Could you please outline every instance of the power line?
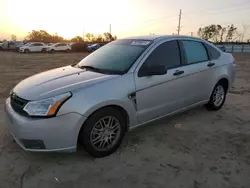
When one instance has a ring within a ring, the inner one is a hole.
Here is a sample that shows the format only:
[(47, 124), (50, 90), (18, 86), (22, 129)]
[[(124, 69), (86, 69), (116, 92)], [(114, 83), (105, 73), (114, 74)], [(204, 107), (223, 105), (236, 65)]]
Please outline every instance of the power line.
[[(240, 4), (238, 3), (236, 4), (230, 4), (230, 7), (227, 7), (224, 6), (222, 9), (221, 7), (219, 8), (205, 9), (198, 11), (186, 12), (185, 15), (197, 14), (201, 14), (205, 15), (210, 13), (206, 13), (206, 11), (213, 11), (218, 10), (220, 12), (223, 10), (228, 10), (228, 8), (230, 9), (233, 8), (237, 8), (235, 7), (240, 8), (242, 8), (250, 5), (250, 4), (244, 4), (240, 3)], [(243, 5), (239, 7), (236, 6), (239, 5)], [(205, 13), (207, 14), (204, 14)]]

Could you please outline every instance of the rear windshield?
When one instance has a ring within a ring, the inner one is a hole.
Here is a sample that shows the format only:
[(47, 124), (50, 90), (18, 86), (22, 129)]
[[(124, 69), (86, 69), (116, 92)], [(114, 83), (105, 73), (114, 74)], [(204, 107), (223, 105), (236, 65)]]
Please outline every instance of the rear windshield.
[(78, 65), (79, 67), (84, 66), (91, 66), (100, 69), (108, 70), (118, 72), (122, 74), (122, 73), (126, 73), (129, 69), (135, 62), (138, 58), (152, 42), (153, 41), (147, 40), (143, 40), (123, 39), (121, 40), (117, 40), (106, 45), (99, 49), (82, 60)]

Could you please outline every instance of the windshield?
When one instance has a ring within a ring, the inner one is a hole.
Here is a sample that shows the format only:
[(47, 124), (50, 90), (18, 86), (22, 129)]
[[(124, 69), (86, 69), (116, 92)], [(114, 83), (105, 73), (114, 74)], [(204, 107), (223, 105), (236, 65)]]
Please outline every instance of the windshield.
[(125, 39), (121, 39), (123, 40), (118, 40), (108, 44), (99, 49), (93, 53), (89, 55), (77, 64), (77, 67), (81, 68), (82, 67), (90, 66), (95, 68), (99, 70), (105, 70), (107, 73), (110, 69), (110, 72), (116, 72), (119, 74), (123, 74), (127, 72), (137, 59), (145, 50), (152, 42), (153, 41), (145, 40), (139, 40)]

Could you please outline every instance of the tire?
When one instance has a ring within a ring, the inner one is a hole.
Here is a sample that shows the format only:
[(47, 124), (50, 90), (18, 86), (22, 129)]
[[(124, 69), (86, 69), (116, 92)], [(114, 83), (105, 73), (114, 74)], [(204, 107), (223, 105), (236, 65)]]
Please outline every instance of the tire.
[(43, 48), (41, 52), (43, 53), (47, 52), (45, 48)]
[[(89, 154), (93, 157), (99, 158), (107, 156), (115, 152), (120, 145), (125, 135), (126, 127), (126, 121), (120, 112), (111, 107), (107, 107), (99, 110), (90, 116), (84, 124), (79, 134), (79, 140)], [(105, 124), (109, 124), (109, 122), (113, 122), (112, 123), (105, 128)]]
[(3, 51), (3, 49), (4, 48), (0, 47), (0, 51)]
[(56, 50), (52, 49), (51, 48), (50, 53), (55, 53), (55, 51)]
[(24, 52), (25, 53), (30, 53), (30, 50), (29, 49), (25, 49)]
[[(227, 88), (225, 84), (226, 83), (221, 82), (218, 82), (215, 86), (209, 100), (208, 104), (205, 105), (208, 110), (217, 111), (224, 105), (226, 98), (227, 92)], [(216, 100), (216, 95), (217, 97), (218, 98), (219, 96), (219, 99), (217, 99)]]
[(70, 49), (68, 49), (64, 52), (69, 53), (70, 51)]

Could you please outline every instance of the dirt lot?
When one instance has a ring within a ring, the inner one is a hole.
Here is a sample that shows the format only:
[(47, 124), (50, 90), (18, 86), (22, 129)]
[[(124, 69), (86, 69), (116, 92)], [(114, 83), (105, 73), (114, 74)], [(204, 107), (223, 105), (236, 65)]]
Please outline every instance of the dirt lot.
[[(44, 70), (77, 62), (87, 54), (21, 54), (9, 52), (0, 52), (0, 58), (0, 184), (0, 188), (50, 188), (55, 187), (59, 188), (100, 187), (104, 188), (133, 187), (161, 188), (165, 187), (174, 188), (250, 188), (250, 182), (250, 97), (250, 54), (235, 54), (237, 67), (237, 76), (234, 87), (229, 93), (226, 103), (221, 111), (215, 112), (210, 112), (201, 107), (184, 113), (137, 129), (127, 134), (122, 146), (116, 153), (108, 157), (100, 159), (93, 159), (82, 150), (72, 154), (54, 153), (28, 153), (23, 151), (13, 142), (4, 119), (4, 101), (13, 86), (24, 78)], [(177, 128), (173, 125), (183, 123), (182, 127)]]

